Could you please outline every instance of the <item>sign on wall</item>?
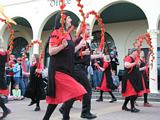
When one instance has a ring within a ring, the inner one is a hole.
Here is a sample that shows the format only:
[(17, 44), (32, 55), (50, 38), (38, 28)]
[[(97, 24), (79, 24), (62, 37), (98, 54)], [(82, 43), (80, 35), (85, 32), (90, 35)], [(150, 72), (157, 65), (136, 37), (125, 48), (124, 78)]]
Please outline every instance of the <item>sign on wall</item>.
[[(51, 1), (50, 4), (52, 7), (57, 6), (61, 5), (60, 4), (59, 0), (49, 0)], [(71, 0), (65, 0), (65, 4), (71, 4)]]

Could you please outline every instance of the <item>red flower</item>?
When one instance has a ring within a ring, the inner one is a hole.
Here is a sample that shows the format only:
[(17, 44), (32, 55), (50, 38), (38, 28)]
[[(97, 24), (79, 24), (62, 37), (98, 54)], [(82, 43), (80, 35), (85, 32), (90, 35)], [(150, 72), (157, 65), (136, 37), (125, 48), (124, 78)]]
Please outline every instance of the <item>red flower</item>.
[(82, 13), (84, 12), (80, 9), (79, 12)]

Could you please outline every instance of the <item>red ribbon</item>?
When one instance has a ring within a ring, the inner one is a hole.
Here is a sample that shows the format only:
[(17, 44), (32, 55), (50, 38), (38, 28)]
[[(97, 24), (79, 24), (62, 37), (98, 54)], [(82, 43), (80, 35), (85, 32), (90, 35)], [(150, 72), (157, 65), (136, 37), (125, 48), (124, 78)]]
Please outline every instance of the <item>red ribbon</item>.
[(101, 40), (98, 48), (99, 52), (100, 50), (101, 52), (104, 47), (104, 44), (105, 40), (104, 35), (105, 31), (103, 21), (101, 17), (100, 19), (100, 15), (96, 12), (93, 10), (89, 12), (88, 12), (86, 16), (88, 19), (89, 15), (94, 15), (97, 21), (98, 21), (98, 25), (100, 26), (101, 30)]

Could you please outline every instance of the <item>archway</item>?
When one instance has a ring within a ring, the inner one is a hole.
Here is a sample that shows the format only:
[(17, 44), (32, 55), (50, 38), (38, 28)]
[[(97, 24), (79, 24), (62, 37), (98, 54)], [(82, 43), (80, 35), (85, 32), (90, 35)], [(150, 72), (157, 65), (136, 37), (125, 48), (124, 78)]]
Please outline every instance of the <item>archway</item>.
[[(128, 2), (122, 2), (118, 1), (116, 2), (110, 3), (110, 5), (107, 4), (102, 7), (99, 11), (99, 13), (102, 19), (103, 19), (103, 23), (105, 24), (105, 28), (106, 32), (111, 34), (113, 39), (114, 39), (115, 45), (120, 56), (118, 56), (120, 62), (120, 66), (119, 69), (123, 69), (123, 59), (125, 55), (126, 55), (129, 48), (133, 47), (133, 43), (137, 37), (138, 36), (147, 32), (148, 26), (148, 21), (146, 16), (143, 10), (138, 6), (132, 3)], [(97, 22), (94, 23), (93, 32), (101, 29), (98, 28)], [(145, 46), (146, 45), (142, 46), (145, 47)]]
[[(27, 41), (27, 45), (29, 41), (30, 42), (33, 37), (32, 27), (31, 26), (27, 19), (26, 19), (22, 17), (15, 17), (13, 18), (14, 20), (17, 24), (18, 25), (12, 25), (12, 29), (14, 30), (14, 38), (15, 36), (14, 42), (17, 38), (19, 39), (23, 38), (24, 39)], [(4, 28), (7, 26), (5, 24), (3, 28), (4, 29), (2, 33), (2, 36), (5, 42), (4, 43), (5, 48), (8, 48), (8, 42), (9, 34), (10, 34), (8, 30)], [(23, 45), (23, 44), (22, 42), (18, 43)], [(14, 50), (13, 53), (15, 53)]]

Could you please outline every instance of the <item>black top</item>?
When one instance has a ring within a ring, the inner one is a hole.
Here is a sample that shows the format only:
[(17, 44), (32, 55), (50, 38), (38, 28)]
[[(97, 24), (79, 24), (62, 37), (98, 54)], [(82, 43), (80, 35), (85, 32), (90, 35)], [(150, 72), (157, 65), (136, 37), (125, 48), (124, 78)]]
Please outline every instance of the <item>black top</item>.
[(53, 56), (54, 60), (54, 66), (56, 71), (59, 71), (70, 74), (73, 72), (74, 62), (74, 45), (72, 40), (68, 40), (67, 43), (68, 41), (68, 46), (57, 54)]
[[(89, 66), (90, 65), (91, 55), (88, 55), (80, 56), (81, 49), (75, 53), (75, 64), (80, 64)], [(82, 39), (81, 35), (80, 38), (79, 36), (75, 43), (75, 46), (79, 44)], [(91, 49), (88, 43), (87, 42), (87, 46), (82, 48), (82, 51), (86, 50), (84, 49), (89, 49), (91, 52)]]
[(112, 70), (115, 70), (117, 73), (117, 65), (119, 65), (118, 59), (116, 58), (111, 58), (111, 63), (110, 61)]
[[(146, 88), (149, 89), (149, 75), (146, 71), (146, 69), (142, 71), (140, 71), (141, 78), (142, 80), (142, 76), (143, 77), (145, 84)], [(140, 67), (141, 68), (146, 66), (146, 65), (145, 61), (141, 60)]]
[(45, 99), (45, 94), (43, 81), (42, 76), (42, 74), (38, 74), (35, 72), (37, 68), (37, 64), (33, 65), (30, 67), (30, 81), (25, 92), (25, 95), (23, 96), (34, 99), (39, 100)]
[(97, 62), (102, 68), (103, 64), (103, 59), (101, 58), (96, 58), (98, 59), (93, 59), (92, 62), (92, 66), (93, 70), (97, 70), (97, 68), (94, 64)]
[(7, 61), (7, 53), (6, 52), (4, 53), (0, 53), (0, 89), (6, 89), (7, 87), (6, 81), (5, 80), (5, 76), (4, 78), (5, 74), (5, 64)]
[(67, 40), (68, 44), (68, 46), (55, 55), (50, 56), (49, 68), (48, 73), (49, 76), (48, 77), (49, 81), (48, 79), (48, 84), (47, 95), (51, 97), (56, 97), (56, 91), (55, 78), (53, 76), (55, 75), (55, 71), (58, 71), (71, 75), (74, 69), (74, 44), (71, 37), (70, 35), (71, 40)]

